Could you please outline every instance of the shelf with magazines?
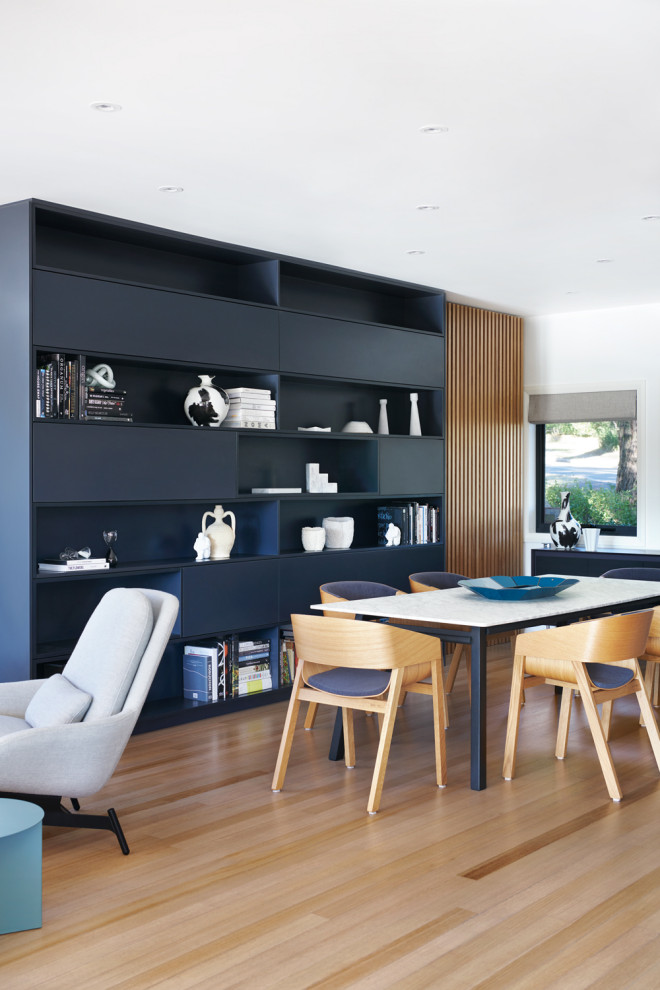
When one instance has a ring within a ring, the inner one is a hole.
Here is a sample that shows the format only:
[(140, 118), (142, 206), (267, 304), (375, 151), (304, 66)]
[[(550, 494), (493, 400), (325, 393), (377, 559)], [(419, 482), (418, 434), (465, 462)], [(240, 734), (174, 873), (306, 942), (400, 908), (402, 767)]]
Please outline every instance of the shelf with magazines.
[[(343, 579), (377, 580), (407, 590), (409, 572), (444, 568), (444, 296), (442, 292), (35, 201), (1, 207), (0, 245), (8, 294), (3, 304), (12, 360), (0, 369), (4, 462), (13, 464), (15, 483), (2, 497), (4, 525), (0, 551), (14, 563), (6, 594), (8, 620), (0, 656), (4, 679), (39, 676), (64, 663), (90, 614), (106, 590), (122, 585), (170, 590), (182, 603), (176, 626), (150, 694), (141, 725), (154, 727), (285, 697), (287, 689), (276, 670), (280, 636), (292, 615), (318, 601), (320, 583)], [(271, 642), (271, 687), (200, 705), (183, 696), (184, 645), (265, 634)], [(234, 541), (227, 559), (198, 559), (206, 512), (234, 515)], [(302, 545), (302, 528), (323, 528), (324, 519), (352, 519), (350, 543), (309, 553)], [(378, 518), (385, 506), (419, 506), (419, 530), (400, 528), (399, 541), (387, 543)], [(79, 564), (82, 549), (96, 560), (105, 554), (103, 532), (116, 531), (116, 567)], [(215, 424), (211, 388), (226, 392), (226, 416)], [(37, 566), (70, 551), (77, 566), (46, 570)], [(419, 413), (421, 435), (410, 435), (412, 407)]]

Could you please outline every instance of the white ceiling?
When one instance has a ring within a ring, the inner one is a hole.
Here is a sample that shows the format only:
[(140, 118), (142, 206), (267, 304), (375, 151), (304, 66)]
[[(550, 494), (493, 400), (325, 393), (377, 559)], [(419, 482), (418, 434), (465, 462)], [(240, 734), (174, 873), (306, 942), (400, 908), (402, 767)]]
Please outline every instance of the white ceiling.
[[(660, 302), (660, 222), (641, 218), (660, 213), (660, 2), (656, 0), (186, 0), (0, 0), (3, 53), (0, 65), (0, 203), (35, 197), (198, 234), (224, 241), (443, 288), (451, 299), (525, 315)], [(94, 100), (119, 103), (122, 111), (102, 114), (89, 108)], [(158, 192), (161, 185), (183, 186), (180, 195)], [(447, 127), (443, 132), (423, 133), (426, 124)]]

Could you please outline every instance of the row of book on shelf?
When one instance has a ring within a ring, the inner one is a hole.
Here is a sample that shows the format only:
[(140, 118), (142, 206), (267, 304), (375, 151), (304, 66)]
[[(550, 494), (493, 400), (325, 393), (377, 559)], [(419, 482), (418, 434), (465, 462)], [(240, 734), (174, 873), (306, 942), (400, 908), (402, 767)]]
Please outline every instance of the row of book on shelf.
[(441, 513), (440, 507), (426, 503), (411, 501), (377, 506), (377, 543), (382, 546), (395, 545), (412, 545), (442, 542)]
[(276, 429), (276, 400), (271, 397), (271, 390), (246, 387), (237, 387), (225, 389), (229, 398), (230, 408), (223, 424), (229, 427), (242, 428)]
[(277, 673), (273, 672), (271, 640), (267, 638), (249, 639), (232, 634), (214, 643), (190, 644), (184, 646), (183, 663), (183, 697), (191, 701), (209, 703), (247, 696), (290, 685), (295, 675), (297, 659), (291, 626), (280, 629)]
[(85, 355), (71, 357), (61, 353), (39, 353), (37, 357), (35, 388), (36, 405), (35, 412), (36, 418), (123, 422), (132, 422), (132, 415), (125, 411), (126, 390), (87, 384), (87, 371)]

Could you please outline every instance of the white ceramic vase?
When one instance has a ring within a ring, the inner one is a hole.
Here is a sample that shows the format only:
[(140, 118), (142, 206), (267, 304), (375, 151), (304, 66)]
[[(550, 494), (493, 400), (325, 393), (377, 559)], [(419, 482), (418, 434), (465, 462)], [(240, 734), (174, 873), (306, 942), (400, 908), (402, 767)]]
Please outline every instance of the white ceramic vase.
[(226, 417), (230, 407), (229, 397), (225, 391), (213, 385), (213, 377), (205, 374), (200, 376), (200, 385), (190, 389), (184, 401), (184, 410), (187, 417), (192, 424), (196, 426), (219, 427)]
[(328, 549), (346, 549), (350, 547), (352, 543), (354, 532), (354, 521), (353, 517), (325, 517), (323, 520), (323, 526), (326, 536), (325, 544)]
[(410, 427), (409, 434), (412, 436), (421, 436), (421, 427), (418, 406), (418, 393), (410, 393), (410, 400), (411, 404), (410, 413)]
[(303, 527), (301, 531), (301, 536), (303, 547), (306, 552), (318, 552), (322, 551), (325, 545), (326, 537), (326, 530), (322, 527)]
[[(223, 510), (223, 505), (216, 505), (213, 511), (206, 511), (202, 517), (201, 532), (208, 537), (211, 544), (210, 559), (215, 560), (228, 558), (234, 543), (236, 524), (234, 513), (229, 510)], [(207, 516), (215, 520), (210, 526), (205, 527)], [(231, 526), (222, 520), (228, 516), (231, 521)]]
[(387, 399), (379, 399), (380, 408), (378, 426), (378, 433), (385, 435), (389, 434), (389, 427), (387, 409)]

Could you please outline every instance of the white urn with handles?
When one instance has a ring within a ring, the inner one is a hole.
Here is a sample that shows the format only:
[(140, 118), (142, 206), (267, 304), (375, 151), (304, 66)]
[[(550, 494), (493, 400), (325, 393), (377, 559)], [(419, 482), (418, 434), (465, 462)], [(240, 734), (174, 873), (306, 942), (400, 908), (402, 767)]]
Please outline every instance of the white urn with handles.
[[(235, 539), (236, 522), (234, 513), (229, 510), (224, 510), (222, 505), (216, 505), (213, 511), (206, 511), (202, 517), (201, 532), (209, 538), (211, 546), (210, 559), (215, 560), (229, 558)], [(212, 524), (206, 527), (207, 516), (215, 520)], [(231, 525), (224, 522), (225, 517), (230, 517)]]

